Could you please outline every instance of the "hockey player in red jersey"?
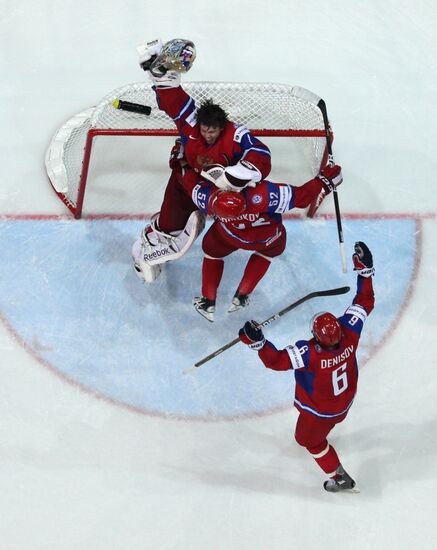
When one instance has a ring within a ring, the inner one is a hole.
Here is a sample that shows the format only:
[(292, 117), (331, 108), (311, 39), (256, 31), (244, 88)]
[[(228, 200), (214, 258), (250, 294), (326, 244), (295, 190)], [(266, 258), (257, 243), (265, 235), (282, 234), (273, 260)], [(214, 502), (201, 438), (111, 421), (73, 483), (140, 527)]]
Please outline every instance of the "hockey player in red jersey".
[[(183, 184), (187, 167), (211, 181), (210, 167), (214, 165), (214, 184), (223, 189), (239, 191), (248, 185), (255, 185), (267, 176), (271, 168), (271, 156), (268, 147), (255, 137), (245, 126), (231, 122), (222, 108), (208, 99), (198, 107), (180, 85), (181, 72), (189, 70), (195, 58), (194, 43), (181, 39), (175, 39), (163, 45), (159, 39), (138, 48), (140, 55), (140, 64), (148, 73), (153, 83), (159, 109), (163, 110), (174, 121), (180, 136), (172, 150), (170, 158), (171, 175), (166, 188), (160, 211), (142, 233), (142, 240), (134, 245), (133, 254), (138, 273), (144, 275), (145, 282), (150, 282), (159, 275), (161, 264), (167, 261), (177, 259), (185, 253), (203, 228), (203, 219), (199, 214), (197, 207), (184, 191)], [(221, 167), (220, 177), (216, 177), (217, 165)], [(139, 256), (142, 262), (136, 260)]]
[(296, 384), (294, 403), (299, 413), (295, 431), (295, 438), (298, 444), (305, 447), (329, 478), (324, 484), (324, 488), (330, 492), (355, 489), (355, 482), (345, 471), (333, 446), (328, 443), (327, 436), (336, 425), (345, 419), (352, 404), (357, 390), (358, 372), (356, 353), (364, 323), (374, 306), (374, 295), (372, 281), (374, 271), (372, 254), (366, 244), (360, 241), (355, 244), (355, 250), (353, 256), (354, 268), (357, 272), (357, 292), (353, 302), (341, 317), (337, 318), (330, 313), (325, 312), (315, 315), (311, 323), (313, 338), (309, 340), (300, 340), (282, 350), (277, 350), (274, 345), (265, 338), (261, 330), (254, 321), (247, 322), (239, 332), (240, 340), (257, 352), (266, 367), (278, 371), (294, 369)]
[(294, 208), (306, 208), (322, 189), (329, 193), (342, 182), (341, 166), (335, 165), (326, 167), (318, 176), (299, 187), (285, 184), (279, 184), (264, 180), (255, 187), (248, 187), (240, 192), (226, 191), (216, 188), (213, 184), (205, 182), (192, 170), (187, 172), (183, 185), (186, 191), (201, 211), (215, 217), (215, 221), (205, 235), (202, 244), (204, 255), (202, 270), (202, 295), (194, 299), (193, 304), (196, 310), (208, 320), (213, 322), (217, 293), (224, 267), (224, 258), (238, 249), (253, 250), (228, 312), (237, 311), (248, 304), (249, 296), (267, 271), (273, 258), (282, 254), (286, 245), (286, 230), (282, 222), (282, 214)]

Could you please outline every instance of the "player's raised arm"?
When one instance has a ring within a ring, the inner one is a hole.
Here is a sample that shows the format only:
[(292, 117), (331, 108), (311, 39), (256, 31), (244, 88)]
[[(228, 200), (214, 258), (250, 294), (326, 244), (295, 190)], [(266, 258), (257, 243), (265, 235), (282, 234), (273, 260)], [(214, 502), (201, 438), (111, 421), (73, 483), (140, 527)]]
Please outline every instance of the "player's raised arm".
[[(263, 182), (268, 185), (267, 193), (268, 197), (268, 201), (266, 207), (266, 212), (282, 214), (295, 208), (306, 208), (318, 195), (323, 188), (326, 194), (328, 194), (341, 184), (343, 179), (340, 165), (333, 165), (324, 169), (314, 178), (300, 186), (296, 186), (283, 183)], [(253, 191), (249, 189), (248, 193), (259, 194), (257, 189)]]
[(367, 315), (370, 314), (374, 307), (374, 293), (372, 280), (375, 270), (373, 263), (373, 256), (367, 245), (361, 241), (356, 241), (354, 248), (354, 253), (352, 257), (354, 265), (354, 269), (357, 273), (357, 293), (352, 303), (362, 306), (366, 311)]
[(168, 87), (173, 88), (179, 86), (181, 74), (189, 71), (196, 57), (196, 50), (193, 42), (185, 39), (174, 39), (169, 41), (164, 44), (161, 39), (157, 39), (138, 46), (139, 64), (144, 71), (148, 72), (151, 79), (155, 86), (162, 88)]

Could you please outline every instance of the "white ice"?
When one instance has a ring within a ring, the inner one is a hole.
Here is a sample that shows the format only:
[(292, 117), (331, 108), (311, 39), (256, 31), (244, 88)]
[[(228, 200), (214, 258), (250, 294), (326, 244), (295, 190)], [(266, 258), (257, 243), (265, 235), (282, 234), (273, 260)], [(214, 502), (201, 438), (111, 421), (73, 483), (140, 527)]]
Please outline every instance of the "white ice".
[[(0, 104), (3, 176), (0, 191), (0, 214), (11, 218), (25, 214), (67, 214), (50, 187), (44, 171), (44, 152), (54, 132), (68, 117), (93, 104), (115, 87), (145, 78), (136, 63), (135, 45), (154, 38), (190, 37), (196, 44), (199, 56), (188, 77), (193, 80), (270, 81), (303, 86), (325, 97), (335, 133), (334, 154), (343, 167), (345, 182), (339, 194), (343, 214), (403, 215), (418, 220), (420, 256), (410, 295), (396, 325), (362, 371), (358, 397), (346, 422), (335, 430), (332, 441), (361, 487), (360, 495), (329, 495), (321, 490), (323, 475), (291, 438), (296, 414), (291, 408), (257, 418), (212, 422), (173, 420), (142, 414), (96, 397), (69, 383), (33, 359), (29, 351), (16, 340), (5, 322), (0, 327), (1, 373), (0, 396), (0, 547), (9, 550), (129, 550), (146, 549), (173, 550), (356, 549), (437, 548), (435, 521), (437, 424), (434, 401), (437, 390), (436, 305), (435, 290), (437, 248), (435, 174), (437, 62), (437, 6), (433, 0), (349, 2), (345, 0), (265, 3), (259, 0), (208, 2), (101, 2), (2, 2), (0, 22), (2, 88)], [(393, 275), (379, 291), (386, 294), (402, 275), (402, 258), (390, 258), (391, 238), (389, 232), (376, 270), (382, 274), (394, 263)], [(17, 255), (32, 258), (29, 242), (17, 243)], [(2, 304), (14, 304), (20, 289), (18, 285), (10, 294), (0, 296)], [(335, 240), (331, 241), (334, 272), (339, 266)], [(64, 336), (66, 322), (61, 318), (52, 331)], [(334, 210), (328, 202), (323, 212)]]

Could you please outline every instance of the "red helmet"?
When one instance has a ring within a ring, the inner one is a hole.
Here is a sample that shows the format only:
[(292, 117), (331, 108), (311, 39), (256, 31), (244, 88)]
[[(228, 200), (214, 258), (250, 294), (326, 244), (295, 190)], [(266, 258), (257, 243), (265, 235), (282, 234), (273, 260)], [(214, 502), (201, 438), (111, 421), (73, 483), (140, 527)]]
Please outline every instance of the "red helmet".
[(341, 327), (337, 319), (333, 314), (326, 312), (321, 312), (314, 316), (311, 323), (311, 329), (312, 333), (319, 344), (324, 347), (332, 347), (336, 345), (340, 342), (342, 335)]
[(246, 200), (244, 195), (238, 192), (219, 190), (210, 196), (210, 207), (215, 215), (221, 218), (228, 218), (232, 219), (237, 217), (243, 213), (246, 207)]

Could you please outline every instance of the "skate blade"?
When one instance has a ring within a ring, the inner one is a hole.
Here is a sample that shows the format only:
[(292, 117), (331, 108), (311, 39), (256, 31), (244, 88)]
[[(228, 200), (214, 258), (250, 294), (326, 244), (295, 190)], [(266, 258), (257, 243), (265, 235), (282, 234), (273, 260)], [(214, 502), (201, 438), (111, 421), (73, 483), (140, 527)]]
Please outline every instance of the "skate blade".
[(233, 302), (232, 302), (227, 311), (229, 313), (241, 310), (242, 309), (243, 309), (249, 305), (250, 301), (248, 301), (244, 304), (240, 304), (242, 303), (237, 304)]
[(195, 309), (199, 314), (210, 322), (214, 322), (214, 313), (205, 312), (204, 310), (199, 309), (195, 307)]
[(344, 493), (348, 493), (353, 494), (353, 493), (357, 494), (361, 492), (359, 488), (355, 485), (353, 488), (343, 489), (336, 491), (330, 491), (325, 488), (326, 491), (330, 493), (336, 493), (334, 494)]

